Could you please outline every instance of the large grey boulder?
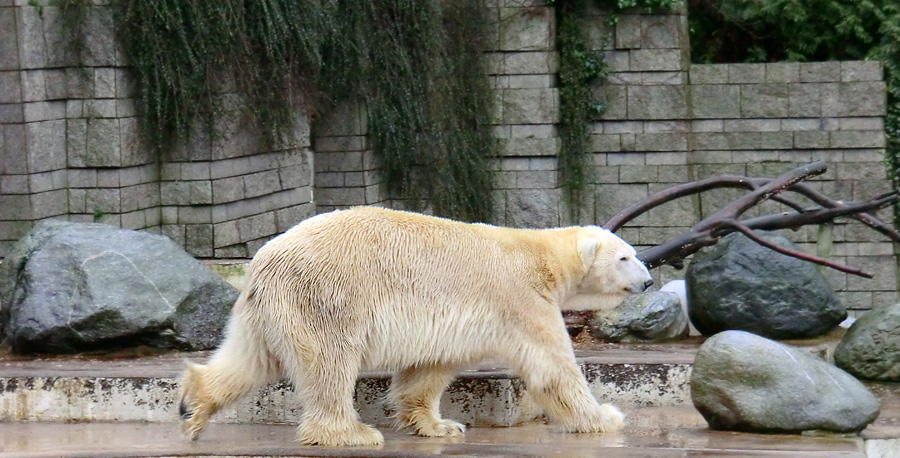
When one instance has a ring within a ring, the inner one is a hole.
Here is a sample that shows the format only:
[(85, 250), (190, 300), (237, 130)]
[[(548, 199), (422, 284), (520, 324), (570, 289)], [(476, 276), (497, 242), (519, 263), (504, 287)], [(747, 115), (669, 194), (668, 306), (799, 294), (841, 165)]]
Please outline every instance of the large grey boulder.
[(48, 221), (42, 223), (16, 243), (0, 269), (0, 327), (15, 352), (65, 352), (119, 348), (138, 345), (194, 350), (214, 348), (219, 341), (238, 291), (164, 236), (120, 229), (108, 225)]
[(865, 386), (851, 375), (805, 351), (741, 331), (725, 331), (710, 338), (698, 349), (691, 378), (691, 393), (693, 404), (713, 429), (785, 433), (819, 430), (842, 432), (860, 431), (877, 418), (880, 408), (878, 400)]
[[(810, 338), (826, 334), (847, 317), (847, 312), (827, 281), (814, 264), (781, 254), (756, 243), (739, 233), (733, 233), (726, 236), (715, 245), (701, 250), (693, 256), (685, 275), (690, 320), (702, 334), (710, 335), (726, 330), (743, 330), (774, 339)], [(756, 231), (759, 236), (777, 245), (800, 251), (793, 243), (777, 233)]]
[(668, 340), (686, 337), (688, 330), (688, 320), (682, 309), (679, 297), (676, 293), (658, 291), (627, 296), (620, 305), (610, 310), (595, 312), (588, 323), (590, 332), (594, 338), (608, 342), (638, 342)]
[(856, 320), (846, 333), (837, 347), (834, 356), (836, 364), (848, 372), (860, 378), (883, 381), (900, 382), (900, 303), (873, 309)]

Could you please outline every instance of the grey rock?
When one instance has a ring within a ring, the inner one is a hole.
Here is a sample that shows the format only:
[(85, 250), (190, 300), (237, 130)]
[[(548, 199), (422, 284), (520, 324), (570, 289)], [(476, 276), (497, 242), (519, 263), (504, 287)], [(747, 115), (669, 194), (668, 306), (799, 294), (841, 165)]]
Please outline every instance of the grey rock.
[(795, 433), (812, 430), (843, 432), (859, 431), (877, 418), (880, 408), (878, 400), (865, 386), (851, 375), (805, 351), (741, 331), (726, 331), (711, 337), (699, 349), (695, 359), (691, 380), (691, 393), (693, 404), (713, 429), (778, 433)]
[[(702, 250), (694, 255), (685, 275), (690, 320), (701, 333), (708, 336), (725, 330), (743, 330), (774, 339), (809, 338), (826, 334), (848, 316), (846, 310), (824, 277), (814, 264), (781, 254), (759, 245), (741, 234), (733, 233), (725, 237), (716, 245)], [(759, 236), (779, 246), (800, 250), (793, 243), (777, 233), (757, 231)]]
[(75, 223), (46, 220), (17, 242), (0, 268), (0, 327), (14, 351), (26, 353), (55, 353), (118, 348), (141, 345), (188, 350), (210, 349), (218, 344), (238, 291), (165, 237), (144, 232), (129, 231), (101, 224)]
[(848, 330), (835, 350), (834, 358), (837, 365), (848, 372), (860, 378), (883, 381), (900, 382), (900, 303), (873, 309), (856, 320)]
[(596, 312), (589, 322), (589, 328), (593, 337), (608, 342), (636, 342), (668, 340), (686, 337), (688, 330), (688, 320), (681, 307), (678, 295), (674, 293), (657, 291), (646, 293), (629, 295), (620, 305), (611, 310)]

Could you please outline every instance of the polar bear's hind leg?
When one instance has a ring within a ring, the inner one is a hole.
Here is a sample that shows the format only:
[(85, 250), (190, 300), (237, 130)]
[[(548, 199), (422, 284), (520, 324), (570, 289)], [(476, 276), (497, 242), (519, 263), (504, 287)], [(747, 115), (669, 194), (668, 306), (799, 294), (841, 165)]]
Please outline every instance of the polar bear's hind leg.
[(353, 405), (353, 399), (360, 362), (358, 352), (346, 345), (337, 344), (331, 345), (326, 344), (320, 347), (320, 352), (311, 357), (303, 358), (299, 352), (293, 357), (294, 361), (283, 366), (293, 368), (288, 374), (298, 392), (303, 407), (303, 411), (297, 434), (299, 442), (305, 445), (338, 446), (365, 446), (380, 445), (384, 443), (383, 435), (376, 429), (359, 421), (359, 416)]
[(435, 437), (462, 436), (466, 428), (463, 424), (440, 417), (439, 408), (441, 396), (450, 381), (458, 370), (456, 366), (448, 365), (431, 364), (404, 369), (394, 375), (389, 396), (397, 410), (396, 419), (398, 426), (414, 428), (419, 436)]

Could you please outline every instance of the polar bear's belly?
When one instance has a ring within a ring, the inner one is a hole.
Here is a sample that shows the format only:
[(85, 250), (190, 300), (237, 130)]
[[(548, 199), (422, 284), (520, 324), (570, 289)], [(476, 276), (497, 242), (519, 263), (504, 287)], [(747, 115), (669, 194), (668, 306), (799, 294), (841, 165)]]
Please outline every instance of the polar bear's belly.
[(434, 304), (406, 305), (398, 307), (387, 307), (374, 316), (374, 322), (369, 328), (363, 360), (363, 367), (374, 370), (394, 370), (415, 365), (428, 364), (443, 364), (462, 365), (479, 360), (492, 353), (495, 346), (493, 335), (500, 325), (475, 305)]

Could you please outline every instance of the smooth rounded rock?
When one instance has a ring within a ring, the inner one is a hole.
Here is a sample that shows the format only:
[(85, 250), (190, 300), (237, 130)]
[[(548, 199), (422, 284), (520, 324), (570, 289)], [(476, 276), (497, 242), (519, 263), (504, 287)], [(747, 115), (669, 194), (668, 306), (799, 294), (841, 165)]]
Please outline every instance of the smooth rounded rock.
[(835, 350), (834, 358), (837, 365), (848, 372), (862, 379), (896, 382), (900, 382), (900, 304), (878, 307), (866, 313), (856, 320), (850, 327)]
[(880, 408), (878, 400), (862, 383), (846, 372), (804, 351), (744, 331), (726, 331), (709, 338), (699, 349), (695, 359), (691, 380), (691, 393), (693, 404), (713, 429), (771, 433), (797, 433), (810, 430), (823, 430), (837, 432), (849, 432), (860, 431), (877, 418)]
[(0, 269), (0, 326), (14, 351), (28, 353), (62, 353), (90, 350), (106, 350), (142, 345), (190, 350), (215, 348), (239, 292), (166, 237), (145, 232), (123, 230), (109, 225), (45, 221), (16, 243)]
[[(694, 255), (685, 274), (687, 289), (689, 314), (692, 324), (705, 336), (728, 330), (742, 330), (773, 339), (811, 338), (826, 334), (848, 316), (845, 308), (815, 264), (781, 254), (758, 244), (738, 232), (723, 237), (716, 245), (703, 249)], [(801, 251), (798, 247), (782, 236), (772, 232), (755, 231), (757, 235), (779, 246)]]
[(610, 310), (595, 312), (589, 322), (589, 330), (594, 338), (608, 342), (639, 342), (669, 340), (685, 337), (688, 332), (688, 320), (682, 309), (679, 297), (676, 293), (658, 291), (630, 295), (626, 297), (620, 305)]

